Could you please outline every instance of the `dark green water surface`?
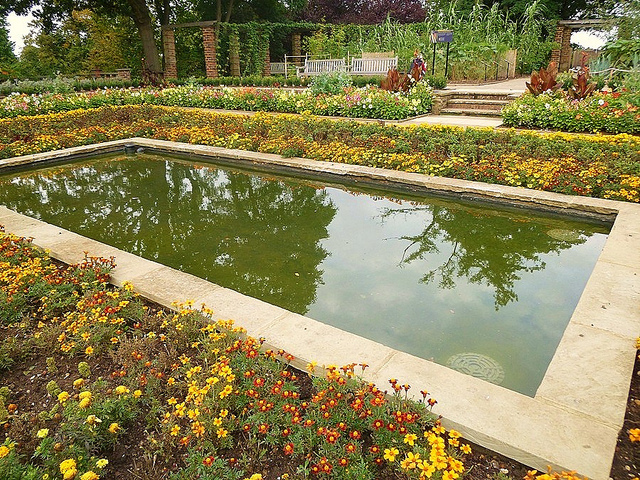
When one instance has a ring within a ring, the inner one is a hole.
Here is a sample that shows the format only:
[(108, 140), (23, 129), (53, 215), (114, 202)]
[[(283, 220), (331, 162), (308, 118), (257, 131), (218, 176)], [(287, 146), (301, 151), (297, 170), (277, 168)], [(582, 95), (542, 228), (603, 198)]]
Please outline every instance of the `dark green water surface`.
[(536, 391), (607, 237), (608, 229), (598, 224), (516, 209), (503, 209), (476, 203), (355, 190), (351, 188), (239, 170), (203, 162), (150, 154), (114, 155), (0, 177), (0, 203), (15, 210), (266, 301), (423, 358), (443, 364), (471, 359), (473, 368), (498, 371), (493, 381), (530, 396)]

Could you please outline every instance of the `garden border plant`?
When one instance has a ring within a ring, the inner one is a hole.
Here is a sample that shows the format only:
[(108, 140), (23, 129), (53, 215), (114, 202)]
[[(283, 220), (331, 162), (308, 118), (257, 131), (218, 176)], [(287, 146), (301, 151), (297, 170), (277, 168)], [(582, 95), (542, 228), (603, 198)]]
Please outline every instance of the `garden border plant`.
[(466, 179), (571, 194), (640, 202), (640, 138), (627, 135), (582, 135), (528, 131), (482, 129), (424, 125), (407, 127), (329, 120), (310, 116), (274, 115), (261, 113), (253, 115), (237, 115), (167, 107), (143, 106), (123, 106), (0, 120), (0, 159), (136, 136), (294, 156), (326, 161), (364, 165), (446, 177)]
[(0, 118), (25, 116), (72, 110), (80, 108), (93, 108), (110, 105), (160, 105), (220, 109), (293, 113), (309, 112), (317, 115), (383, 119), (405, 119), (412, 116), (428, 113), (431, 109), (433, 100), (431, 88), (425, 83), (419, 83), (407, 93), (394, 93), (371, 86), (358, 88), (334, 88), (331, 93), (318, 93), (310, 89), (301, 91), (246, 88), (212, 88), (194, 85), (157, 89), (153, 88), (100, 90), (85, 93), (21, 95), (14, 93), (0, 100)]
[[(5, 379), (9, 370), (19, 368), (12, 384), (1, 386), (0, 411), (7, 435), (0, 449), (0, 475), (6, 479), (55, 478), (93, 480), (113, 474), (121, 452), (139, 450), (140, 445), (131, 444), (142, 439), (142, 453), (137, 455), (152, 478), (260, 479), (264, 473), (273, 478), (319, 478), (356, 479), (381, 477), (455, 479), (465, 472), (462, 456), (472, 451), (456, 431), (445, 432), (429, 408), (436, 402), (423, 392), (421, 402), (406, 400), (409, 387), (391, 378), (391, 395), (358, 379), (357, 372), (366, 370), (367, 365), (328, 366), (325, 374), (305, 380), (306, 375), (287, 366), (293, 357), (285, 352), (264, 349), (263, 340), (246, 337), (242, 328), (227, 320), (212, 321), (208, 308), (194, 309), (190, 303), (177, 305), (174, 312), (143, 304), (129, 283), (118, 289), (106, 284), (114, 261), (90, 257), (78, 265), (59, 265), (27, 240), (0, 230), (0, 296), (7, 307), (2, 309), (2, 336), (16, 341), (4, 342), (0, 355)], [(38, 381), (29, 387), (42, 392), (41, 402), (32, 405), (24, 401), (24, 383), (17, 383), (22, 365), (38, 365)], [(313, 373), (317, 366), (309, 363), (308, 370)], [(283, 460), (265, 462), (266, 456)]]

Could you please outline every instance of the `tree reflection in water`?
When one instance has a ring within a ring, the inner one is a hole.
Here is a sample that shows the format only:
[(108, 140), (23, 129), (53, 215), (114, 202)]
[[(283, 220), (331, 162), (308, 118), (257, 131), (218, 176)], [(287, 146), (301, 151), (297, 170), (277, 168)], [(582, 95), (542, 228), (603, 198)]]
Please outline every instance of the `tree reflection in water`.
[[(380, 215), (381, 221), (397, 215), (410, 215), (426, 211), (432, 218), (419, 234), (401, 236), (400, 240), (408, 242), (398, 263), (404, 265), (417, 261), (429, 262), (446, 247), (449, 253), (445, 262), (428, 269), (419, 281), (426, 283), (437, 281), (440, 289), (452, 289), (456, 287), (456, 279), (463, 279), (474, 284), (491, 286), (494, 291), (494, 302), (496, 310), (518, 300), (515, 285), (524, 273), (544, 270), (545, 262), (540, 258), (545, 254), (560, 251), (585, 242), (588, 234), (580, 229), (562, 238), (555, 238), (549, 234), (555, 223), (551, 217), (546, 224), (529, 221), (525, 214), (515, 211), (501, 211), (469, 207), (454, 209), (435, 202), (430, 205), (422, 205), (409, 208), (387, 208)], [(566, 222), (558, 225), (566, 226)]]
[(320, 242), (328, 236), (327, 228), (338, 211), (324, 190), (301, 188), (296, 184), (220, 169), (212, 166), (174, 160), (159, 160), (149, 155), (88, 162), (0, 179), (2, 202), (10, 208), (151, 259), (160, 259), (163, 263), (304, 315), (315, 300), (317, 287), (322, 283), (322, 271), (319, 267), (328, 254)]

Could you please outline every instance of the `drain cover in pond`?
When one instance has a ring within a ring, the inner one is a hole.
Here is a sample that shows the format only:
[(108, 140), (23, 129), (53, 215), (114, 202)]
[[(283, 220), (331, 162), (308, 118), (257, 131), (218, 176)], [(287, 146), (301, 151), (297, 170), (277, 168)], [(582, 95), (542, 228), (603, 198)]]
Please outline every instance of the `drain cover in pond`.
[(580, 233), (571, 230), (565, 229), (552, 229), (546, 232), (551, 237), (557, 240), (569, 242), (576, 242), (580, 240)]
[(505, 375), (503, 367), (496, 361), (490, 357), (482, 354), (470, 352), (455, 354), (447, 360), (446, 366), (460, 372), (496, 384), (501, 384), (504, 380)]

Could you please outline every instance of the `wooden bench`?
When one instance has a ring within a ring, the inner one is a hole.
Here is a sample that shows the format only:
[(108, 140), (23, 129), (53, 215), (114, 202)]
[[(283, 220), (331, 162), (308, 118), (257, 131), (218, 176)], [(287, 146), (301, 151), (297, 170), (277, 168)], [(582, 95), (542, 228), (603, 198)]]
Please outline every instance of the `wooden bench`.
[(271, 62), (270, 65), (270, 73), (273, 75), (284, 75), (285, 73), (285, 65), (287, 65), (283, 62)]
[(398, 64), (398, 56), (392, 57), (366, 56), (364, 53), (362, 58), (352, 58), (350, 74), (355, 75), (371, 76), (376, 75), (386, 75), (390, 69), (397, 68)]
[(297, 67), (297, 76), (299, 77), (320, 75), (321, 74), (337, 72), (346, 72), (346, 63), (344, 58), (341, 59), (334, 59), (314, 60), (306, 59), (303, 67)]

